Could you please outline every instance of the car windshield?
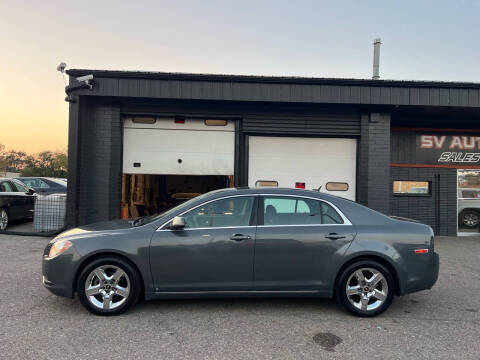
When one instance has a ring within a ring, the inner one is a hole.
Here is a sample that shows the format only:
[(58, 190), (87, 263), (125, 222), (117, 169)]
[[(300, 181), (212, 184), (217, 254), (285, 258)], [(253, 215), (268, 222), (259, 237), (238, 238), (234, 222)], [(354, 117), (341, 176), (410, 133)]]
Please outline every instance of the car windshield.
[(188, 209), (191, 204), (198, 200), (200, 200), (206, 197), (211, 193), (206, 193), (194, 198), (193, 198), (174, 207), (160, 213), (144, 217), (141, 218), (141, 220), (138, 224), (138, 225), (142, 225), (151, 223), (162, 217), (167, 217), (174, 213), (183, 209)]

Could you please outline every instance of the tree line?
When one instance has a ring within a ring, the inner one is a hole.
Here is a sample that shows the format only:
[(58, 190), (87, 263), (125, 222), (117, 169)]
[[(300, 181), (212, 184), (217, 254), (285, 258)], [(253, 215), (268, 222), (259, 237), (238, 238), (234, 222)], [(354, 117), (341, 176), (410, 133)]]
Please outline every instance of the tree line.
[(67, 155), (66, 151), (44, 151), (37, 154), (27, 154), (26, 152), (13, 150), (6, 151), (4, 145), (0, 143), (0, 173), (9, 172), (13, 172), (20, 173), (21, 176), (44, 177), (58, 177), (63, 178), (67, 176)]

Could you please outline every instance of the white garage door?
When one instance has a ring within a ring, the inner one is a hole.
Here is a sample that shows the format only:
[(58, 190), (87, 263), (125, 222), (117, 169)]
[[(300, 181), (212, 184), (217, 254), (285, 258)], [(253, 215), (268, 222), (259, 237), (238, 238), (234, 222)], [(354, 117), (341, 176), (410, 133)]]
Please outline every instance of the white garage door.
[(207, 126), (203, 120), (192, 120), (186, 119), (184, 123), (175, 123), (174, 119), (157, 119), (154, 124), (145, 124), (135, 123), (130, 119), (124, 119), (124, 125), (123, 172), (130, 174), (194, 175), (234, 175), (234, 122), (228, 122), (226, 126)]
[[(257, 181), (277, 181), (279, 187), (295, 187), (296, 183), (305, 183), (305, 189), (315, 189), (321, 187), (320, 191), (355, 200), (356, 188), (356, 146), (356, 139), (325, 138), (271, 137), (251, 136), (249, 140), (249, 186), (255, 188)], [(325, 188), (331, 188), (342, 185), (331, 183), (348, 183), (348, 191), (329, 191)]]

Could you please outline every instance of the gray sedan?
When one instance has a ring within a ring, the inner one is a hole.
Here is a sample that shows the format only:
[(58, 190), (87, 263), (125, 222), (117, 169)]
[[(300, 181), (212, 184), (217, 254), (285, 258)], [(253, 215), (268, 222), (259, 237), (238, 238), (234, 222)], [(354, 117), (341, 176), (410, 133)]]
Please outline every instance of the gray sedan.
[(91, 312), (101, 315), (114, 315), (124, 312), (142, 297), (148, 300), (166, 298), (245, 296), (254, 297), (292, 296), (335, 297), (344, 308), (357, 316), (375, 316), (386, 310), (395, 296), (431, 288), (438, 278), (439, 259), (434, 250), (433, 230), (427, 225), (391, 218), (351, 201), (317, 192), (291, 189), (238, 189), (220, 190), (201, 195), (159, 215), (130, 221), (120, 220), (89, 225), (64, 232), (51, 241), (45, 249), (43, 260), (43, 283), (53, 294), (72, 298), (76, 292), (80, 301)]

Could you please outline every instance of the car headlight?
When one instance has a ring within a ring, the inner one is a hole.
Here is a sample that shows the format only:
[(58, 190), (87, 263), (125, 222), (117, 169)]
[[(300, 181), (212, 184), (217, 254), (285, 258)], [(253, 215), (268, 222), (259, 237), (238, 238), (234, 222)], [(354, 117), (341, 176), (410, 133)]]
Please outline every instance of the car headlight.
[(48, 258), (53, 258), (61, 254), (67, 250), (72, 246), (71, 242), (67, 240), (61, 240), (55, 242), (50, 249), (48, 256)]

